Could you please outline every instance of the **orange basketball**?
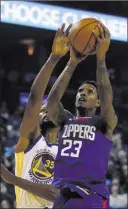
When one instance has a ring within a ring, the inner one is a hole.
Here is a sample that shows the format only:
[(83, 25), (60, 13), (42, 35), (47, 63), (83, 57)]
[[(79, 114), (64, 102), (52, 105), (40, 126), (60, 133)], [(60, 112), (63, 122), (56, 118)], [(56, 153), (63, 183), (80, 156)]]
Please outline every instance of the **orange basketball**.
[(96, 45), (96, 39), (92, 32), (94, 30), (97, 36), (101, 35), (100, 34), (99, 29), (97, 26), (98, 24), (102, 25), (103, 32), (105, 27), (99, 20), (92, 18), (86, 18), (79, 21), (72, 26), (69, 36), (70, 43), (74, 48), (75, 50), (81, 54), (87, 55), (86, 54), (89, 52), (95, 51)]

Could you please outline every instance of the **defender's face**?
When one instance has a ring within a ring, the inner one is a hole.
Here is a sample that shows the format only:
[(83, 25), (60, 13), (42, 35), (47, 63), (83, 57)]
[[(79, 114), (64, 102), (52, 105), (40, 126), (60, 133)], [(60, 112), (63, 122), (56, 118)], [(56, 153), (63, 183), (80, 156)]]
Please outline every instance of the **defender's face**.
[(49, 118), (47, 112), (46, 106), (45, 105), (41, 107), (40, 114), (39, 113), (40, 118), (40, 122), (45, 121), (49, 121)]
[(83, 84), (78, 90), (76, 97), (76, 108), (82, 107), (85, 108), (89, 109), (97, 107), (101, 106), (100, 105), (97, 93), (97, 90), (93, 85), (89, 84)]
[(51, 140), (52, 139), (51, 143), (54, 142), (52, 143), (56, 143), (57, 137), (59, 131), (59, 127), (56, 127), (52, 122), (49, 117), (47, 113), (47, 109), (45, 104), (44, 106), (41, 107), (40, 114), (40, 130), (43, 135), (47, 137), (48, 140)]

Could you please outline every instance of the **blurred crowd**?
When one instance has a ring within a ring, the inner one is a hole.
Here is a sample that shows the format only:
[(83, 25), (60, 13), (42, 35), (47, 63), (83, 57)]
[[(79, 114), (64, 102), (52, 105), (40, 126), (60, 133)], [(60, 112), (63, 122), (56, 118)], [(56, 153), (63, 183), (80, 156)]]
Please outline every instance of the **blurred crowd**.
[[(125, 209), (128, 207), (127, 198), (128, 184), (127, 171), (128, 173), (127, 164), (127, 155), (128, 141), (127, 143), (128, 133), (127, 128), (128, 122), (126, 118), (127, 114), (128, 101), (126, 97), (126, 94), (122, 93), (124, 95), (120, 96), (120, 102), (116, 101), (116, 96), (114, 100), (116, 107), (117, 114), (119, 118), (119, 122), (115, 132), (113, 136), (113, 145), (108, 166), (107, 179), (107, 184), (111, 194), (110, 199), (110, 204), (111, 208), (120, 208)], [(0, 109), (1, 115), (0, 120), (0, 124), (1, 130), (0, 128), (1, 140), (1, 150), (0, 150), (5, 165), (10, 171), (14, 173), (15, 166), (15, 162), (14, 153), (13, 149), (19, 137), (19, 129), (22, 119), (24, 111), (24, 107), (19, 105), (12, 115), (9, 113), (8, 106), (6, 102), (2, 102)], [(1, 208), (11, 208), (15, 207), (15, 198), (14, 187), (5, 183), (1, 179), (1, 194), (0, 198), (1, 204)]]
[[(14, 173), (15, 171), (15, 164), (14, 147), (17, 142), (19, 138), (19, 129), (21, 122), (24, 110), (24, 107), (20, 106), (19, 106), (13, 114), (14, 115), (10, 115), (9, 112), (6, 102), (2, 102), (2, 104), (0, 108), (1, 117), (0, 118), (0, 135), (1, 140), (0, 153), (3, 158), (3, 162), (10, 172)], [(1, 204), (1, 208), (14, 208), (15, 206), (15, 196), (14, 187), (11, 185), (6, 184), (6, 183), (1, 180), (1, 193), (0, 198)]]

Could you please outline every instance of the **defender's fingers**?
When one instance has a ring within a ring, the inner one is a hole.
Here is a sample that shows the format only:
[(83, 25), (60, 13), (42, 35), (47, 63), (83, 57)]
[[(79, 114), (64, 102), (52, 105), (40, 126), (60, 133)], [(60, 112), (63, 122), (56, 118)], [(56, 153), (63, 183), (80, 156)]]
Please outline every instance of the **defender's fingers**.
[(62, 36), (64, 32), (65, 24), (66, 23), (63, 23), (61, 28), (60, 31), (60, 36)]
[(55, 38), (59, 37), (60, 35), (60, 28), (58, 28), (58, 30), (56, 32)]
[(68, 35), (70, 30), (72, 26), (72, 24), (70, 24), (66, 30), (64, 34), (64, 36), (67, 36)]

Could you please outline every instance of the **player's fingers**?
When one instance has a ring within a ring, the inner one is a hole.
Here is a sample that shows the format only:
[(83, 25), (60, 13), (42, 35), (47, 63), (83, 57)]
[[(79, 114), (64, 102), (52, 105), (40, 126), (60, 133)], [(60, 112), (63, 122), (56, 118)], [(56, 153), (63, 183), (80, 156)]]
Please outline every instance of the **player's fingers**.
[(98, 27), (100, 34), (101, 39), (104, 39), (105, 38), (104, 33), (102, 30), (103, 30), (102, 26), (98, 24)]
[(110, 37), (110, 33), (108, 29), (107, 28), (103, 29), (105, 30), (105, 38), (109, 39)]
[(60, 31), (60, 36), (62, 36), (64, 32), (65, 24), (66, 23), (63, 23), (61, 28)]
[(59, 27), (56, 33), (55, 38), (59, 37), (60, 35), (60, 29)]
[(94, 30), (92, 32), (94, 36), (99, 43), (100, 39), (96, 34)]
[(72, 26), (72, 24), (70, 24), (66, 30), (64, 34), (64, 36), (67, 36), (68, 35), (70, 30)]

